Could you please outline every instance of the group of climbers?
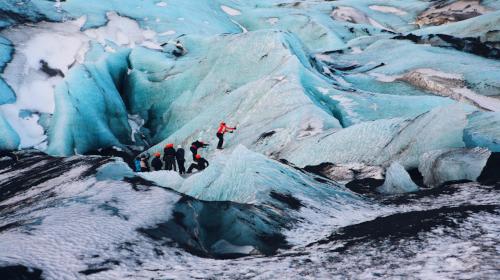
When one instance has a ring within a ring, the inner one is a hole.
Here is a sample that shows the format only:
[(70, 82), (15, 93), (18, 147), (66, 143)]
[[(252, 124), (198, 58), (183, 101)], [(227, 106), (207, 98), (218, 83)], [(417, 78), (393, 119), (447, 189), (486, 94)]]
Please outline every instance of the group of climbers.
[[(175, 150), (174, 144), (170, 143), (165, 145), (163, 152), (163, 158), (161, 158), (161, 154), (158, 152), (155, 153), (151, 165), (154, 171), (156, 171), (164, 169), (177, 171), (177, 167), (180, 174), (186, 174), (185, 163), (185, 150), (179, 145)], [(210, 146), (202, 141), (197, 140), (191, 143), (190, 149), (194, 163), (189, 166), (187, 173), (191, 173), (193, 169), (202, 170), (209, 166), (209, 162), (198, 153), (198, 150)], [(227, 132), (233, 133), (236, 128), (227, 126), (225, 122), (221, 122), (217, 131), (216, 135), (219, 140), (218, 142), (217, 149), (223, 149), (224, 135)], [(141, 157), (137, 157), (135, 161), (135, 167), (137, 172), (147, 172), (151, 171), (148, 163), (149, 161), (149, 157), (143, 154)]]
[[(165, 146), (162, 160), (160, 152), (156, 152), (151, 162), (152, 171), (169, 170), (177, 171), (177, 166), (180, 174), (186, 174), (185, 163), (185, 150), (179, 145), (176, 151), (173, 144), (170, 143)], [(192, 143), (190, 150), (192, 151), (194, 163), (189, 166), (187, 173), (191, 173), (193, 169), (202, 170), (209, 166), (209, 162), (198, 154), (198, 149), (207, 147), (209, 145), (200, 141), (196, 141)], [(149, 160), (149, 156), (143, 155), (141, 157), (137, 157), (135, 161), (135, 167), (137, 172), (149, 172), (151, 169), (148, 164)]]

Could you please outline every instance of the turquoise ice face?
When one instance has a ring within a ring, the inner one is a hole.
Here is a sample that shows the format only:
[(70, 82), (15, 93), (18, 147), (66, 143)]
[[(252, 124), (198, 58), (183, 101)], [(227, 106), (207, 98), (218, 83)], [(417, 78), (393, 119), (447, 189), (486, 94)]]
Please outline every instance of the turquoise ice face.
[[(4, 4), (1, 8), (12, 15), (2, 21), (4, 27), (16, 25), (17, 30), (27, 32), (24, 36), (3, 32), (8, 37), (0, 41), (0, 68), (25, 66), (21, 58), (44, 30), (63, 36), (44, 39), (78, 42), (82, 47), (73, 53), (60, 53), (60, 59), (42, 47), (38, 57), (26, 57), (32, 79), (20, 81), (12, 78), (17, 70), (5, 69), (0, 84), (0, 103), (13, 103), (3, 107), (5, 123), (10, 126), (9, 139), (20, 138), (16, 146), (27, 147), (40, 143), (38, 147), (52, 154), (67, 155), (111, 147), (127, 150), (131, 146), (144, 147), (153, 145), (148, 152), (160, 151), (164, 143), (173, 142), (187, 145), (197, 139), (214, 140), (213, 127), (222, 119), (239, 125), (238, 133), (227, 137), (227, 149), (233, 149), (239, 143), (267, 155), (279, 155), (302, 165), (326, 161), (337, 162), (364, 161), (376, 164), (389, 164), (394, 158), (382, 150), (372, 148), (361, 156), (354, 147), (365, 147), (366, 139), (379, 144), (399, 133), (394, 127), (403, 126), (423, 114), (431, 115), (456, 102), (452, 94), (434, 93), (432, 86), (422, 87), (413, 80), (430, 75), (432, 84), (441, 78), (461, 80), (457, 83), (481, 96), (494, 97), (498, 88), (498, 62), (456, 50), (430, 46), (392, 37), (398, 34), (430, 35), (437, 32), (459, 37), (469, 36), (461, 22), (435, 27), (418, 26), (419, 16), (433, 4), (421, 1), (391, 1), (382, 5), (379, 1), (305, 1), (298, 3), (287, 1), (177, 1), (76, 1), (32, 1), (24, 5)], [(421, 147), (399, 159), (404, 167), (417, 165), (416, 155), (427, 149), (461, 147), (460, 141), (451, 140), (432, 144), (423, 139), (408, 145)], [(480, 31), (482, 43), (492, 41), (486, 37), (498, 11), (467, 20), (467, 24)], [(33, 96), (35, 105), (51, 98), (54, 106), (27, 106), (26, 101), (32, 88), (44, 88), (44, 98)], [(492, 147), (493, 141), (465, 132), (463, 139), (469, 148), (478, 145)], [(41, 24), (43, 30), (29, 30), (17, 24), (41, 20), (54, 21)], [(365, 130), (378, 131), (379, 139), (355, 137)], [(326, 140), (331, 148), (324, 150), (311, 144)], [(437, 139), (455, 139), (458, 131), (449, 136), (445, 129)], [(13, 42), (18, 45), (18, 58), (12, 57)], [(495, 2), (483, 2), (484, 8), (495, 9)], [(182, 56), (173, 55), (177, 45), (182, 45)], [(466, 131), (474, 131), (473, 122), (469, 117)], [(32, 118), (21, 118), (19, 112), (30, 112)], [(306, 155), (316, 151), (322, 156), (312, 159)], [(42, 57), (47, 69), (36, 68)], [(467, 114), (476, 108), (463, 106)]]

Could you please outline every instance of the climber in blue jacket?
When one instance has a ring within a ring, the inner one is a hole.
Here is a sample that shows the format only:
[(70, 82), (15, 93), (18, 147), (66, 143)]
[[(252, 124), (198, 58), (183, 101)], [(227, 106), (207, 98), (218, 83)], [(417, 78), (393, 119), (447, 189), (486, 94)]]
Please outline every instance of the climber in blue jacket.
[(141, 172), (141, 159), (138, 157), (136, 157), (134, 163), (136, 173), (137, 172)]

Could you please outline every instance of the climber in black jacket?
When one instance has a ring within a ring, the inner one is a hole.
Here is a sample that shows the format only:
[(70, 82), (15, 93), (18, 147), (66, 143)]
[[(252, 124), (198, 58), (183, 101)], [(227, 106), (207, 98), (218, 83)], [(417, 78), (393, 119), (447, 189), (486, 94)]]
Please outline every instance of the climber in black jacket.
[(160, 158), (161, 154), (157, 152), (157, 153), (154, 154), (154, 159), (153, 159), (151, 164), (154, 170), (157, 171), (161, 170), (163, 165), (163, 163)]
[(176, 171), (176, 164), (175, 162), (176, 152), (173, 146), (175, 146), (174, 145), (170, 143), (165, 146), (163, 159), (165, 163), (165, 169), (168, 170), (172, 170)]
[(175, 156), (180, 174), (184, 174), (186, 172), (185, 167), (185, 150), (179, 145), (175, 154)]
[(199, 141), (197, 140), (191, 144), (190, 151), (192, 152), (193, 160), (197, 159), (195, 158), (198, 153), (198, 149), (200, 148), (204, 148), (208, 146), (208, 144), (203, 143), (205, 142)]
[(192, 163), (188, 169), (187, 174), (192, 173), (192, 170), (195, 169), (199, 170), (199, 171), (203, 170), (207, 167), (209, 166), (209, 162), (205, 159), (200, 156), (202, 155), (197, 154), (195, 157), (195, 163)]

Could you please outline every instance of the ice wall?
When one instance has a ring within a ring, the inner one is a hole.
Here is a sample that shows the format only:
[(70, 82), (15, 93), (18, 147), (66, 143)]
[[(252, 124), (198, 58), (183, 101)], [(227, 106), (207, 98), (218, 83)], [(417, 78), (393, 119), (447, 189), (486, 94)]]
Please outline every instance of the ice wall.
[(322, 136), (310, 137), (302, 142), (296, 149), (286, 150), (282, 152), (287, 159), (299, 165), (315, 165), (325, 162), (337, 163), (360, 162), (372, 165), (381, 165), (388, 166), (392, 161), (397, 161), (406, 168), (413, 168), (418, 166), (420, 155), (425, 152), (446, 147), (465, 147), (462, 138), (466, 123), (467, 109), (457, 104), (450, 106), (437, 108), (411, 119), (395, 119), (366, 122)]
[[(420, 154), (436, 149), (482, 146), (495, 150), (498, 136), (482, 124), (491, 123), (492, 115), (485, 115), (484, 119), (471, 115), (464, 133), (464, 116), (475, 110), (495, 111), (499, 108), (497, 79), (499, 66), (495, 60), (473, 54), (450, 43), (449, 47), (430, 42), (431, 46), (412, 37), (432, 35), (439, 32), (458, 39), (474, 35), (463, 26), (471, 26), (481, 42), (494, 44), (495, 6), (491, 2), (471, 5), (478, 8), (480, 16), (455, 23), (426, 21), (430, 11), (437, 11), (438, 17), (453, 11), (453, 5), (440, 7), (425, 1), (303, 1), (299, 2), (263, 1), (244, 2), (220, 0), (202, 1), (100, 1), (90, 4), (81, 0), (58, 2), (37, 0), (23, 5), (1, 4), (0, 9), (8, 15), (2, 22), (2, 35), (9, 39), (17, 51), (10, 57), (11, 46), (2, 40), (0, 61), (7, 64), (2, 77), (16, 94), (16, 103), (0, 106), (3, 116), (20, 137), (20, 146), (44, 149), (48, 139), (48, 152), (60, 155), (83, 153), (110, 146), (126, 150), (128, 145), (147, 146), (154, 144), (147, 152), (161, 151), (165, 143), (175, 142), (187, 148), (192, 141), (199, 139), (215, 144), (215, 130), (221, 120), (238, 127), (237, 133), (226, 136), (226, 148), (230, 151), (239, 144), (276, 159), (283, 158), (301, 166), (330, 162), (340, 164), (357, 162), (387, 167), (396, 160), (406, 168), (418, 167)], [(177, 39), (184, 49), (181, 55), (173, 53)], [(2, 92), (3, 102), (13, 102), (13, 96)], [(214, 155), (213, 145), (203, 153), (210, 158)], [(438, 23), (442, 26), (421, 28), (416, 21), (425, 25)], [(452, 105), (458, 102), (470, 104), (457, 109)], [(35, 23), (31, 26), (19, 25), (26, 22)]]
[(393, 162), (386, 171), (384, 184), (377, 189), (380, 193), (387, 194), (396, 194), (412, 192), (418, 191), (419, 187), (412, 181), (409, 175), (406, 171), (403, 166), (396, 162)]
[[(4, 37), (0, 36), (0, 73), (4, 72), (5, 65), (11, 60), (13, 51), (13, 47), (11, 42)], [(7, 83), (0, 77), (0, 104), (11, 103), (15, 101), (15, 94)]]
[(0, 150), (13, 150), (17, 149), (20, 143), (20, 141), (19, 137), (4, 117), (0, 111), (0, 132), (1, 130), (0, 139)]
[(119, 89), (127, 72), (128, 67), (127, 58), (130, 51), (125, 49), (111, 54), (106, 53), (100, 47), (95, 45), (93, 50), (87, 54), (87, 62), (82, 65), (77, 65), (70, 70), (63, 84), (57, 87), (55, 93), (56, 107), (49, 133), (49, 143), (48, 152), (55, 155), (70, 155), (76, 153), (82, 154), (103, 147), (117, 146), (121, 147), (123, 143), (131, 143), (131, 132), (125, 107), (120, 95)]
[(446, 182), (450, 181), (467, 180), (476, 181), (486, 164), (492, 152), (484, 148), (474, 148), (472, 149), (450, 149), (433, 151), (423, 154), (418, 168), (424, 178), (424, 184), (431, 186), (438, 186)]
[(484, 147), (494, 152), (500, 152), (500, 113), (496, 112), (478, 112), (468, 116), (468, 122), (467, 126), (464, 131), (464, 141), (467, 147)]

